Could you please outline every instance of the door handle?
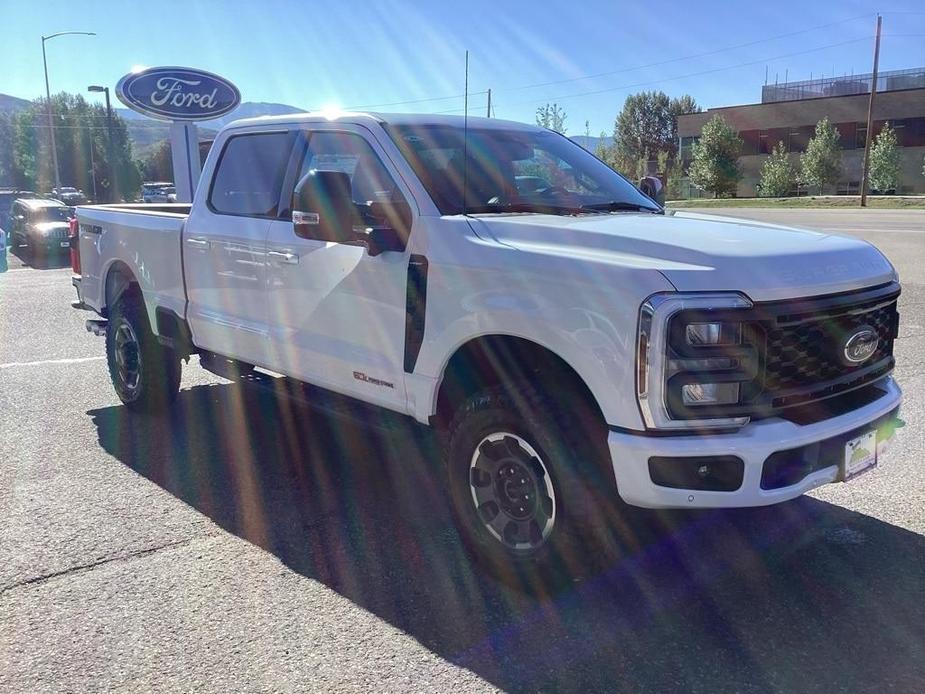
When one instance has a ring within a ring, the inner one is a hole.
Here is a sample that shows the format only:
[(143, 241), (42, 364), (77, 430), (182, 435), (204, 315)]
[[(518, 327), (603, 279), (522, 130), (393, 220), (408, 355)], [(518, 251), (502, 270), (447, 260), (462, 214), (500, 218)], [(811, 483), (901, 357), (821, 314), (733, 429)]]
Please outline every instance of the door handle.
[(267, 253), (267, 257), (280, 263), (291, 264), (299, 264), (299, 255), (290, 252), (268, 251)]
[(190, 237), (186, 239), (186, 243), (191, 246), (198, 248), (207, 249), (211, 246), (210, 241), (203, 239)]

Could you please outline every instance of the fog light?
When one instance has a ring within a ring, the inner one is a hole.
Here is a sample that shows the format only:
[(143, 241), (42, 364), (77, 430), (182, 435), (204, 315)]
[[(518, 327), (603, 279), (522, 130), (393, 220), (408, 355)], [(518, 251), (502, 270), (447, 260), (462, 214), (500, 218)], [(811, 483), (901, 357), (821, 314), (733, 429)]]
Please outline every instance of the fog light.
[(734, 404), (739, 401), (739, 383), (732, 382), (728, 383), (694, 383), (682, 385), (682, 400), (685, 406)]

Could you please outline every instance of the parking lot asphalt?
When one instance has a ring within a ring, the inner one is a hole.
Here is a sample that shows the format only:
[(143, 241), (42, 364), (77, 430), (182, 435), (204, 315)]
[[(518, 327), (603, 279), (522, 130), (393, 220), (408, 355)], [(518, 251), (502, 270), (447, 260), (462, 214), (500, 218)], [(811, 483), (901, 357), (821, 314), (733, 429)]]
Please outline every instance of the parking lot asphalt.
[(183, 690), (210, 691), (782, 691), (920, 691), (925, 677), (925, 353), (925, 216), (922, 212), (749, 210), (730, 214), (847, 233), (876, 243), (899, 268), (904, 283), (897, 377), (905, 392), (904, 427), (880, 468), (847, 484), (831, 485), (783, 506), (748, 511), (671, 514), (665, 532), (640, 534), (640, 545), (611, 566), (550, 600), (535, 599), (481, 576), (466, 560), (442, 497), (435, 442), (427, 430), (404, 420), (357, 422), (333, 418), (306, 406), (214, 377), (193, 363), (185, 369), (177, 411), (164, 418), (131, 415), (120, 405), (109, 383), (101, 340), (84, 331), (85, 313), (73, 310), (69, 268), (33, 269), (11, 256), (9, 271), (0, 275), (0, 692)]

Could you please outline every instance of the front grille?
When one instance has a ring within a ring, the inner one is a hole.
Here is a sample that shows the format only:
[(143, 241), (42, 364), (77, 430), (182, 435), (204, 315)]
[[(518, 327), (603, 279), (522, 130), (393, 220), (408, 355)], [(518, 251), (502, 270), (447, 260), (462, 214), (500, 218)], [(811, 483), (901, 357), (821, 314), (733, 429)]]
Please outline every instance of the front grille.
[[(757, 418), (780, 414), (784, 409), (811, 406), (820, 401), (852, 392), (878, 380), (891, 372), (894, 366), (893, 343), (898, 333), (898, 283), (893, 283), (857, 292), (798, 300), (757, 303), (750, 308), (713, 311), (688, 310), (677, 313), (669, 327), (670, 359), (723, 358), (730, 366), (724, 371), (681, 371), (667, 379), (667, 403), (672, 416), (682, 418), (747, 416)], [(688, 407), (681, 401), (682, 384), (697, 381), (733, 381), (741, 384), (739, 402), (731, 405)], [(682, 327), (687, 323), (712, 321), (741, 323), (741, 344), (728, 346), (692, 347), (684, 343)], [(872, 328), (879, 340), (873, 354), (858, 365), (842, 359), (849, 338), (864, 326)]]
[[(897, 285), (889, 285), (858, 295), (844, 295), (797, 302), (778, 302), (755, 306), (756, 310), (765, 315), (756, 322), (757, 348), (763, 367), (751, 389), (753, 404), (772, 410), (803, 404), (859, 388), (876, 380), (890, 372), (894, 366), (893, 344), (898, 332)], [(878, 345), (873, 355), (858, 365), (850, 364), (842, 360), (846, 339), (863, 327), (871, 327), (878, 336)]]
[(68, 239), (69, 230), (66, 228), (55, 228), (48, 231), (45, 236), (47, 239), (64, 240)]
[(867, 360), (866, 364), (873, 364), (892, 356), (892, 350), (896, 312), (895, 299), (890, 305), (876, 307), (867, 312), (840, 316), (783, 327), (774, 326), (767, 332), (765, 349), (766, 359), (764, 386), (767, 391), (777, 391), (808, 386), (836, 379), (851, 371), (852, 367), (845, 366), (838, 356), (846, 337), (863, 326), (873, 327), (879, 338), (879, 345), (874, 355)]

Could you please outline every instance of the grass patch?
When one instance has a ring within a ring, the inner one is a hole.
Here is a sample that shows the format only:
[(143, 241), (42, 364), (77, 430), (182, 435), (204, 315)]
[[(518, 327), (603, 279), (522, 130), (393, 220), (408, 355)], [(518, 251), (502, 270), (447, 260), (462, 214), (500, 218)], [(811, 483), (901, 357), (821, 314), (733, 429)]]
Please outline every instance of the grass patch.
[[(832, 208), (860, 208), (859, 196), (805, 196), (790, 198), (735, 198), (678, 200), (666, 202), (668, 207), (677, 208), (815, 208), (821, 209)], [(925, 209), (925, 196), (868, 196), (868, 208), (881, 209)]]

